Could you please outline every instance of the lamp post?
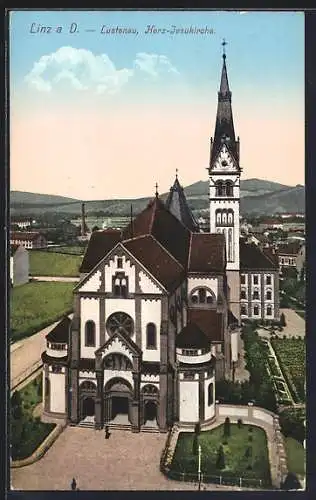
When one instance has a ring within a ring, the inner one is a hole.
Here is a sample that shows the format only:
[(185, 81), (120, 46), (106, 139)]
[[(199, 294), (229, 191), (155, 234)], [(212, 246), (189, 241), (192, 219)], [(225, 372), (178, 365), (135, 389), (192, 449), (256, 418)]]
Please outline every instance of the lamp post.
[(198, 448), (198, 491), (202, 490), (201, 489), (201, 445), (199, 445)]

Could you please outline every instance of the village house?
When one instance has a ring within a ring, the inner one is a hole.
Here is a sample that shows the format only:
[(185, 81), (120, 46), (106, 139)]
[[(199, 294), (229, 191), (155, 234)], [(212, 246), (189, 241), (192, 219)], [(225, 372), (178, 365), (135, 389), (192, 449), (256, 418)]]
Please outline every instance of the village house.
[(47, 242), (46, 238), (42, 233), (33, 231), (10, 231), (10, 244), (22, 246), (27, 249), (36, 249), (43, 248), (47, 247)]

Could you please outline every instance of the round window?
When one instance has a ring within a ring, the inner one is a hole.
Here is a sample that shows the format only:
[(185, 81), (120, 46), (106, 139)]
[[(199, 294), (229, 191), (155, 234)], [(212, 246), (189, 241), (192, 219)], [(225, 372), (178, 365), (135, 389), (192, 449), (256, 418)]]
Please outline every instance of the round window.
[(116, 312), (111, 315), (108, 319), (106, 323), (106, 327), (109, 334), (112, 335), (118, 330), (130, 336), (134, 334), (134, 323), (132, 318), (127, 314), (123, 312)]

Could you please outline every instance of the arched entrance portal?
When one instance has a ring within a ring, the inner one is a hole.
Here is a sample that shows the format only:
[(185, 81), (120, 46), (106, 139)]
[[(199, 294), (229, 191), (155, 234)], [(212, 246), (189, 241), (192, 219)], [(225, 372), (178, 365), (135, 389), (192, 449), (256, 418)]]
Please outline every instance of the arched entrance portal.
[(105, 423), (108, 423), (116, 425), (130, 425), (130, 403), (132, 399), (132, 388), (129, 382), (121, 378), (112, 378), (105, 386), (104, 392), (105, 394)]
[(83, 418), (88, 417), (94, 416), (95, 412), (95, 403), (93, 398), (92, 397), (88, 397), (83, 400), (83, 409), (82, 414), (83, 412)]
[(146, 403), (145, 401), (144, 421), (144, 425), (157, 425), (157, 405), (155, 401), (147, 401)]

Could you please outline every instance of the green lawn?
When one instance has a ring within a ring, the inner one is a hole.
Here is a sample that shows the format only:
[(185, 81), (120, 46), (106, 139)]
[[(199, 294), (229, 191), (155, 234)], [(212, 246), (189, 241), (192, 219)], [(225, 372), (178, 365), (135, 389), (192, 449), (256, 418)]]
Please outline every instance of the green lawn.
[(289, 472), (293, 472), (298, 476), (305, 476), (305, 451), (303, 445), (299, 442), (291, 437), (285, 437), (285, 445), (287, 457), (287, 463)]
[[(262, 480), (262, 485), (268, 486), (271, 485), (269, 460), (268, 457), (267, 438), (264, 430), (255, 426), (242, 425), (239, 429), (237, 424), (230, 424), (231, 434), (227, 440), (227, 444), (223, 444), (223, 435), (224, 425), (221, 425), (210, 431), (201, 432), (199, 436), (199, 442), (202, 454), (201, 469), (203, 474), (213, 476), (220, 476), (230, 478), (237, 478), (236, 484), (238, 484), (239, 477), (250, 479)], [(171, 465), (171, 471), (176, 472), (192, 474), (196, 473), (198, 465), (198, 459), (197, 455), (193, 455), (193, 447), (194, 433), (180, 433)], [(220, 470), (216, 468), (218, 449), (222, 443), (225, 456), (225, 468)], [(249, 427), (252, 427), (252, 442), (249, 441)], [(249, 446), (252, 451), (251, 457), (247, 451)]]
[(82, 256), (78, 255), (68, 255), (60, 253), (43, 251), (29, 251), (30, 271), (30, 275), (37, 276), (61, 276), (74, 277), (79, 276), (79, 270), (82, 260)]
[(59, 282), (32, 282), (21, 286), (11, 289), (10, 304), (10, 326), (11, 340), (16, 341), (22, 338), (29, 336), (61, 318), (66, 313), (71, 312), (73, 305), (73, 301), (72, 292), (74, 285), (73, 283)]
[[(15, 408), (11, 407), (11, 417), (10, 422), (11, 430), (10, 441), (12, 446), (11, 451), (12, 459), (15, 460), (27, 458), (33, 453), (54, 428), (56, 424), (48, 424), (41, 422), (39, 417), (34, 418), (33, 415), (34, 408), (42, 401), (42, 374), (36, 378), (20, 391), (18, 391), (18, 396), (21, 403), (17, 405), (20, 408), (18, 416)], [(13, 402), (14, 396), (11, 399)]]
[(74, 245), (74, 246), (69, 245), (67, 246), (55, 247), (51, 247), (47, 249), (49, 252), (58, 253), (71, 254), (82, 255), (85, 253), (86, 247), (87, 246), (78, 246)]

